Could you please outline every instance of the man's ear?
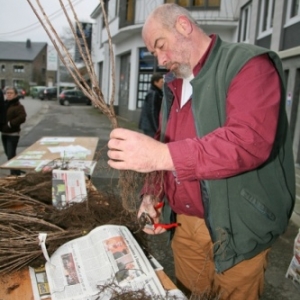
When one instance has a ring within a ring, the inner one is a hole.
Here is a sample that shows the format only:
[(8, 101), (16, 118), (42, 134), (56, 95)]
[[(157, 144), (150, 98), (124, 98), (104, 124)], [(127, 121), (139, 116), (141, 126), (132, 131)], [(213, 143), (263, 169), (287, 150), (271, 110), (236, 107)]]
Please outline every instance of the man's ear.
[(191, 22), (187, 17), (183, 16), (179, 16), (176, 21), (176, 23), (175, 27), (178, 32), (186, 37), (188, 37), (192, 32), (193, 28)]

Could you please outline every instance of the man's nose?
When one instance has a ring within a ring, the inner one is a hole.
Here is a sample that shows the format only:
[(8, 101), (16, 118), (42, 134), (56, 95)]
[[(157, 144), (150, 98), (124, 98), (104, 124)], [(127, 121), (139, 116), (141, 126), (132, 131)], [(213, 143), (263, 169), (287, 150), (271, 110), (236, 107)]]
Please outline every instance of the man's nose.
[(159, 66), (163, 66), (165, 67), (167, 63), (166, 54), (165, 56), (164, 52), (160, 51), (157, 51), (156, 55), (158, 63)]

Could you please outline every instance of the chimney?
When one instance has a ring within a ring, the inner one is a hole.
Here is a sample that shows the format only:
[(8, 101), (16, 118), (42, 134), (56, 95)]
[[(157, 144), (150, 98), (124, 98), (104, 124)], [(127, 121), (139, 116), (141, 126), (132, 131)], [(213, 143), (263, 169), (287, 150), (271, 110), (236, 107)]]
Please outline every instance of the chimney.
[(32, 40), (28, 39), (26, 41), (26, 48), (31, 48), (31, 41)]

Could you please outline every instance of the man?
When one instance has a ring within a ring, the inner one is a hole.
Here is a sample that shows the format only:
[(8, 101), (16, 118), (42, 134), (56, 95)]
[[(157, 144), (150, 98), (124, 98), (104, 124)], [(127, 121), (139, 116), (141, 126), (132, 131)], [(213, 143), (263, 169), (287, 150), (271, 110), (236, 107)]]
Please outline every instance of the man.
[[(184, 287), (193, 292), (217, 291), (222, 299), (246, 300), (258, 299), (262, 292), (268, 251), (278, 236), (285, 231), (295, 200), (295, 187), (294, 164), (285, 111), (285, 90), (281, 62), (274, 52), (247, 44), (231, 44), (223, 42), (217, 35), (208, 36), (203, 32), (185, 9), (173, 4), (164, 4), (153, 11), (146, 21), (142, 33), (147, 48), (157, 57), (159, 65), (164, 66), (171, 71), (165, 78), (160, 137), (160, 142), (139, 133), (119, 128), (111, 131), (108, 154), (110, 166), (117, 169), (129, 169), (141, 172), (164, 171), (163, 193), (181, 225), (176, 228), (172, 241), (176, 278)], [(145, 187), (143, 199), (138, 215), (145, 211), (158, 223), (160, 212), (154, 208), (156, 198)], [(154, 230), (144, 229), (147, 233), (158, 234), (164, 230), (159, 227)]]
[(142, 129), (144, 134), (149, 136), (154, 137), (158, 129), (159, 123), (159, 115), (161, 107), (162, 99), (163, 95), (162, 91), (163, 83), (164, 83), (162, 74), (157, 73), (152, 75), (151, 80), (151, 85), (149, 90), (145, 98), (141, 113), (139, 124), (139, 129)]

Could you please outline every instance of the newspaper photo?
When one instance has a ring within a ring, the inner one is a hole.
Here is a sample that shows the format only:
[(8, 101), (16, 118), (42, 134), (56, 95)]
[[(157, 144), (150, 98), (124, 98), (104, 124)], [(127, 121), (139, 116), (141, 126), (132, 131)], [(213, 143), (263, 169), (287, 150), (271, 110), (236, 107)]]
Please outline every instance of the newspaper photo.
[(52, 175), (52, 201), (53, 205), (59, 208), (62, 208), (72, 202), (80, 202), (86, 200), (87, 194), (85, 176), (83, 171), (75, 170), (53, 170)]
[(47, 276), (46, 271), (44, 267), (36, 268), (29, 267), (29, 273), (31, 281), (32, 289), (34, 300), (50, 299), (50, 291)]
[(92, 230), (88, 235), (78, 238), (66, 243), (57, 249), (46, 264), (46, 268), (51, 294), (51, 300), (74, 300), (79, 299), (94, 300), (92, 299), (106, 300), (110, 299), (112, 295), (111, 289), (107, 289), (106, 293), (99, 293), (99, 286), (103, 286), (107, 284), (114, 283), (123, 290), (127, 289), (131, 291), (142, 289), (149, 295), (163, 297), (160, 299), (166, 299), (166, 293), (148, 259), (141, 248), (127, 228), (123, 226), (111, 225), (103, 225)]

